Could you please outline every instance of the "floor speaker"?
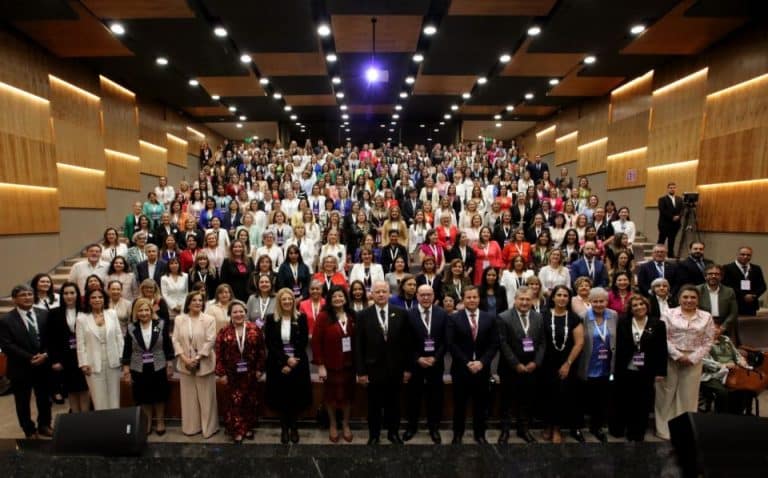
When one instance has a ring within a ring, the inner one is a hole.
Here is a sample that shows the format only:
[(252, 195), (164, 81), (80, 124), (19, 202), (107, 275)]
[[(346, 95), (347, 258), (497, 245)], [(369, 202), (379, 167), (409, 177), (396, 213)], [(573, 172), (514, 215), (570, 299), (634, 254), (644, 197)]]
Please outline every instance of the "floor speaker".
[(758, 417), (688, 412), (669, 421), (671, 440), (686, 476), (702, 476), (711, 477), (720, 476), (737, 477), (757, 476), (764, 477), (768, 475), (768, 419)]
[(116, 409), (81, 413), (61, 414), (56, 417), (53, 440), (53, 448), (56, 453), (94, 454), (112, 456), (136, 456), (141, 454), (146, 445), (146, 419), (139, 407)]

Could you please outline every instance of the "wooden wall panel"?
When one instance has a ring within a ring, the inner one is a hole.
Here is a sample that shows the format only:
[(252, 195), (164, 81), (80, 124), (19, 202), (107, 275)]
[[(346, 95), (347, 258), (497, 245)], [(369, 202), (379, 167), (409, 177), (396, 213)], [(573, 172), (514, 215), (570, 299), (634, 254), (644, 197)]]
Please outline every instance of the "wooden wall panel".
[(110, 188), (136, 191), (140, 191), (141, 187), (140, 170), (141, 163), (139, 157), (109, 150), (105, 150), (107, 166), (106, 171), (106, 185)]
[(698, 176), (699, 184), (708, 184), (748, 180), (768, 177), (768, 126), (743, 130), (728, 134), (702, 140)]
[(647, 110), (611, 123), (608, 128), (608, 136), (607, 153), (611, 155), (647, 146), (648, 140), (648, 127), (650, 112)]
[(151, 104), (142, 103), (138, 105), (139, 119), (139, 139), (158, 145), (164, 145), (166, 141), (166, 133), (165, 110), (163, 107)]
[(49, 98), (49, 87), (48, 76), (50, 63), (49, 58), (42, 49), (36, 47), (31, 42), (19, 40), (8, 31), (0, 31), (0, 57), (3, 61), (0, 71), (0, 81), (10, 84), (43, 98)]
[(140, 172), (146, 174), (156, 176), (167, 176), (167, 149), (163, 147), (144, 141), (140, 141)]
[(99, 97), (55, 77), (50, 76), (51, 110), (53, 120), (57, 162), (99, 170), (104, 170), (106, 166), (101, 125), (100, 101)]
[(593, 142), (578, 146), (577, 151), (577, 172), (578, 176), (597, 173), (606, 171), (607, 149), (607, 138), (603, 137)]
[(186, 126), (186, 138), (188, 145), (187, 153), (199, 157), (202, 143), (206, 141), (206, 136), (200, 130), (190, 126)]
[(68, 165), (61, 163), (57, 164), (59, 182), (59, 207), (64, 208), (106, 209), (106, 189), (105, 172), (97, 170)]
[(745, 81), (768, 72), (768, 37), (764, 27), (760, 26), (744, 34), (725, 41), (721, 48), (713, 49), (703, 60), (703, 64), (708, 65), (710, 69), (708, 84), (708, 93), (712, 93)]
[(557, 135), (561, 137), (574, 132), (578, 130), (579, 122), (579, 113), (578, 108), (572, 107), (564, 110), (559, 113), (556, 120), (557, 130)]
[(702, 137), (704, 139), (723, 135), (760, 126), (768, 125), (768, 73), (743, 83), (735, 85), (708, 96), (706, 102), (704, 127)]
[(548, 154), (554, 152), (555, 150), (556, 125), (552, 125), (544, 128), (536, 133), (536, 153), (542, 155)]
[(653, 70), (615, 89), (611, 93), (611, 109), (610, 122), (617, 122), (635, 115), (641, 112), (649, 110), (651, 106), (651, 93), (654, 73)]
[(55, 187), (58, 183), (56, 172), (56, 152), (53, 144), (29, 139), (2, 132), (0, 132), (0, 183), (25, 184), (39, 186)]
[[(704, 185), (698, 187), (701, 193), (698, 211), (698, 221), (699, 229), (703, 231), (764, 233), (768, 228), (768, 216), (765, 212), (768, 207), (768, 179), (756, 180), (708, 186)], [(734, 213), (734, 205), (738, 205), (738, 213)]]
[(578, 131), (573, 132), (555, 139), (555, 164), (557, 166), (577, 161)]
[(171, 134), (167, 134), (167, 159), (168, 163), (187, 168), (187, 153), (188, 145), (187, 141), (177, 137)]
[(697, 185), (697, 178), (698, 160), (692, 160), (683, 162), (647, 168), (647, 174), (645, 192), (645, 207), (656, 207), (658, 198), (667, 193), (667, 184), (674, 181), (677, 185), (677, 192), (681, 195), (685, 192), (694, 192), (698, 190)]
[(48, 100), (34, 95), (10, 85), (0, 82), (0, 131), (25, 138), (49, 143), (53, 141), (50, 117), (50, 104)]
[(580, 119), (578, 124), (579, 138), (579, 146), (606, 137), (608, 133), (609, 103), (606, 97), (602, 99), (582, 106)]
[(187, 133), (186, 129), (188, 121), (177, 112), (169, 108), (165, 108), (165, 124), (166, 132), (171, 134), (179, 138), (185, 138)]
[(60, 220), (58, 198), (58, 192), (56, 188), (38, 187), (29, 186), (0, 184), (0, 204), (4, 205), (0, 214), (0, 235), (51, 233), (59, 232)]
[(607, 189), (610, 190), (639, 187), (645, 185), (647, 176), (646, 161), (647, 147), (637, 149), (614, 155), (607, 156)]
[(139, 156), (139, 128), (135, 94), (103, 76), (100, 79), (102, 106), (104, 148), (132, 155)]

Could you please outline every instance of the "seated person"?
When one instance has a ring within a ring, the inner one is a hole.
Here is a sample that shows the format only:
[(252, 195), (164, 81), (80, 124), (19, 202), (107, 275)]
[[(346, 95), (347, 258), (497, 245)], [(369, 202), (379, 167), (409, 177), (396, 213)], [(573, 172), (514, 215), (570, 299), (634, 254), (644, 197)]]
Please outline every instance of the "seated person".
[(715, 337), (709, 355), (703, 359), (703, 372), (701, 376), (701, 395), (705, 400), (709, 397), (714, 397), (716, 413), (744, 414), (745, 408), (749, 402), (750, 392), (728, 389), (725, 384), (729, 371), (737, 366), (749, 367), (745, 360), (728, 337), (722, 334), (723, 329), (716, 325)]

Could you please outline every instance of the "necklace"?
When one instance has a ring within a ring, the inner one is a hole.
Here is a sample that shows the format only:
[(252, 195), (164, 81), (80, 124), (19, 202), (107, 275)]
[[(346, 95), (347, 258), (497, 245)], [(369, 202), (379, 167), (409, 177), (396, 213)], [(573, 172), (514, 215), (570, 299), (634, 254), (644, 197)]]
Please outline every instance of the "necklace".
[(551, 316), (552, 344), (557, 351), (562, 352), (565, 348), (568, 338), (568, 312), (566, 311), (564, 319), (564, 336), (562, 344), (559, 347), (556, 342), (555, 323), (555, 315), (554, 310)]

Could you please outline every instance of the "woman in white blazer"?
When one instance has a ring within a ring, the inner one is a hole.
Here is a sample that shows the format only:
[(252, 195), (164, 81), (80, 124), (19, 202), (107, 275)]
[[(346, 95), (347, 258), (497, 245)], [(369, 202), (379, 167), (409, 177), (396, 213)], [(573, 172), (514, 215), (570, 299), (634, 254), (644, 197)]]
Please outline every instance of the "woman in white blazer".
[(362, 282), (369, 291), (373, 283), (385, 280), (383, 269), (381, 265), (373, 262), (374, 257), (373, 252), (369, 247), (364, 247), (361, 251), (360, 255), (361, 263), (354, 264), (351, 270), (349, 278), (349, 283), (356, 281), (356, 280)]
[(85, 376), (95, 410), (114, 409), (120, 407), (120, 397), (121, 359), (124, 343), (124, 339), (116, 312), (106, 308), (108, 304), (108, 297), (102, 289), (89, 290), (86, 295), (84, 312), (78, 313), (76, 321), (76, 338), (78, 363)]

